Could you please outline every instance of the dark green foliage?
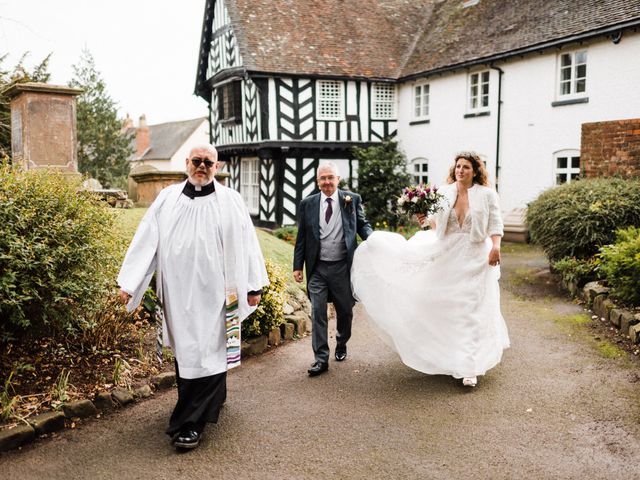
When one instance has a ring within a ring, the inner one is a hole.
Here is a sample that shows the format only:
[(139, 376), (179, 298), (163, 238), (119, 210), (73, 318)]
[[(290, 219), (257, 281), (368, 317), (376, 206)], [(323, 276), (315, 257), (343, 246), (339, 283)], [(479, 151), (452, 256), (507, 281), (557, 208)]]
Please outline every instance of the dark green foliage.
[(10, 156), (11, 152), (11, 131), (10, 108), (10, 99), (2, 93), (14, 84), (30, 82), (41, 82), (46, 83), (49, 79), (50, 75), (47, 70), (50, 57), (49, 55), (30, 71), (24, 66), (24, 62), (27, 56), (26, 52), (15, 67), (7, 71), (2, 65), (6, 59), (7, 54), (0, 56), (0, 159)]
[(108, 293), (114, 291), (113, 282), (124, 251), (124, 244), (114, 227), (114, 211), (88, 193), (78, 192), (79, 179), (71, 179), (50, 171), (21, 171), (3, 163), (0, 167), (0, 340), (27, 334), (31, 336), (78, 331), (92, 326), (95, 322), (94, 314), (103, 306)]
[(616, 298), (628, 304), (640, 306), (640, 227), (630, 227), (626, 229), (618, 230), (615, 244), (602, 247), (600, 255), (602, 274), (606, 277), (607, 283), (611, 288), (611, 295)]
[(297, 234), (297, 226), (285, 226), (277, 229), (273, 232), (276, 237), (290, 244), (295, 245)]
[(269, 260), (265, 260), (265, 264), (270, 284), (263, 289), (261, 300), (255, 312), (242, 322), (241, 330), (243, 338), (258, 336), (266, 334), (283, 323), (284, 319), (283, 309), (286, 284), (286, 277), (283, 269)]
[(85, 173), (96, 179), (106, 188), (118, 188), (126, 190), (129, 167), (128, 157), (133, 153), (130, 143), (130, 136), (122, 133), (122, 123), (117, 117), (116, 103), (111, 98), (106, 90), (106, 85), (100, 74), (96, 69), (94, 60), (89, 51), (83, 50), (79, 64), (73, 66), (74, 74), (70, 86), (83, 89), (84, 93), (77, 98), (77, 108), (78, 167), (80, 172)]
[(555, 187), (544, 192), (530, 204), (527, 213), (527, 221), (532, 241), (542, 246), (549, 259), (554, 261), (567, 257), (574, 257), (578, 259), (586, 259), (596, 254), (601, 246), (613, 243), (617, 229), (640, 224), (640, 179), (625, 180), (616, 178), (586, 179)]
[(595, 257), (587, 259), (577, 259), (573, 257), (566, 257), (553, 263), (553, 269), (558, 272), (566, 283), (574, 283), (580, 288), (590, 281), (596, 280), (599, 272), (599, 260)]
[(402, 189), (410, 184), (410, 176), (406, 171), (406, 158), (398, 149), (397, 141), (387, 140), (380, 145), (364, 149), (356, 147), (352, 148), (354, 156), (359, 162), (358, 167), (358, 186), (357, 191), (362, 197), (366, 215), (373, 225), (386, 223), (392, 227), (396, 226), (398, 219), (396, 211), (396, 199), (400, 196)]

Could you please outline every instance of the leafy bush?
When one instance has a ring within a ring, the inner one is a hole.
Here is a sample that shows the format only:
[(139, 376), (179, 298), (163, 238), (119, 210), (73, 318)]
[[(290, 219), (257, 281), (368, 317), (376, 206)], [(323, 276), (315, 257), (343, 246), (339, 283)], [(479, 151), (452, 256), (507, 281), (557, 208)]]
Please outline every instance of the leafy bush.
[(297, 234), (297, 227), (293, 226), (286, 226), (278, 228), (274, 231), (274, 235), (278, 238), (285, 241), (295, 246), (295, 242)]
[(5, 341), (19, 334), (41, 335), (77, 331), (95, 326), (95, 313), (104, 306), (106, 296), (114, 291), (113, 282), (125, 248), (114, 227), (114, 215), (107, 205), (88, 193), (79, 191), (80, 179), (72, 179), (51, 171), (21, 171), (3, 163), (0, 167), (0, 337)]
[(532, 241), (542, 246), (549, 259), (553, 261), (568, 257), (583, 259), (594, 256), (601, 246), (613, 243), (616, 229), (640, 224), (640, 179), (626, 180), (615, 178), (605, 179), (586, 179), (555, 187), (544, 192), (530, 204), (527, 213), (527, 221)]
[(255, 312), (242, 322), (242, 336), (245, 337), (259, 336), (265, 334), (284, 323), (283, 305), (286, 286), (286, 277), (283, 269), (270, 260), (266, 260), (265, 264), (270, 284), (263, 291), (261, 300)]
[(599, 260), (595, 257), (587, 259), (577, 259), (574, 257), (564, 257), (564, 258), (552, 264), (554, 270), (558, 272), (566, 283), (575, 283), (578, 287), (582, 287), (588, 282), (596, 279), (598, 274)]
[(611, 288), (611, 295), (626, 303), (634, 305), (640, 305), (640, 228), (636, 227), (617, 230), (617, 239), (615, 244), (602, 247), (600, 255), (601, 263), (601, 270)]
[(358, 187), (357, 191), (362, 197), (366, 215), (372, 224), (385, 222), (392, 227), (396, 226), (399, 221), (395, 199), (400, 196), (402, 189), (410, 184), (411, 179), (406, 170), (406, 157), (399, 151), (397, 142), (388, 139), (380, 145), (367, 148), (353, 147), (354, 158), (358, 160)]

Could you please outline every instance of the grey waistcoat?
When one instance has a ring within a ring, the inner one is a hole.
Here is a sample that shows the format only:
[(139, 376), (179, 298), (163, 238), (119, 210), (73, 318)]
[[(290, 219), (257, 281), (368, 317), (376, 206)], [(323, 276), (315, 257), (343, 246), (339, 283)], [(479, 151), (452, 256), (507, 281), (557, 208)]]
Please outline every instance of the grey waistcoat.
[(325, 221), (322, 204), (320, 210), (320, 254), (319, 259), (322, 261), (338, 261), (347, 258), (347, 251), (343, 231), (339, 201), (332, 203), (333, 212), (328, 225)]

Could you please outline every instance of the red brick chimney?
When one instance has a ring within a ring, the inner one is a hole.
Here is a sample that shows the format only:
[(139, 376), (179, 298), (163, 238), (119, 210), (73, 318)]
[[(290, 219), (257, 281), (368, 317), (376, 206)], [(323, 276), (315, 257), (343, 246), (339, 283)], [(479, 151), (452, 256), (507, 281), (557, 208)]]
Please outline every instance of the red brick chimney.
[(146, 117), (144, 114), (140, 116), (138, 129), (137, 127), (136, 132), (136, 157), (140, 159), (148, 149), (150, 145), (150, 132), (146, 122)]

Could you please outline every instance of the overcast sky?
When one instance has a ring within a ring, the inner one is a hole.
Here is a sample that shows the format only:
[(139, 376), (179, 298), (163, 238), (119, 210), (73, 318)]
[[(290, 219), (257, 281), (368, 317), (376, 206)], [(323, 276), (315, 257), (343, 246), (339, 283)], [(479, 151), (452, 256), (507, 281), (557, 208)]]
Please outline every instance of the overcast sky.
[(13, 67), (24, 52), (31, 52), (26, 63), (30, 67), (41, 61), (47, 54), (52, 53), (49, 70), (52, 74), (50, 84), (67, 84), (72, 76), (72, 65), (78, 62), (83, 47), (87, 47), (93, 56), (98, 70), (106, 82), (108, 92), (117, 103), (121, 117), (128, 113), (137, 122), (140, 115), (145, 114), (149, 124), (207, 116), (207, 105), (205, 101), (193, 95), (205, 0), (0, 0), (0, 55), (8, 53), (9, 57), (2, 65), (6, 68)]

